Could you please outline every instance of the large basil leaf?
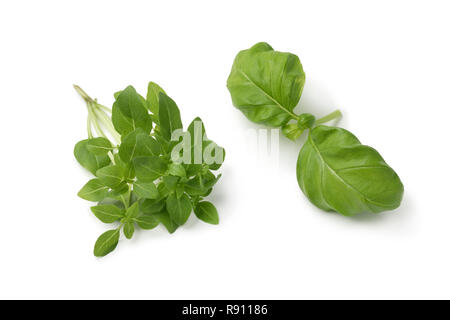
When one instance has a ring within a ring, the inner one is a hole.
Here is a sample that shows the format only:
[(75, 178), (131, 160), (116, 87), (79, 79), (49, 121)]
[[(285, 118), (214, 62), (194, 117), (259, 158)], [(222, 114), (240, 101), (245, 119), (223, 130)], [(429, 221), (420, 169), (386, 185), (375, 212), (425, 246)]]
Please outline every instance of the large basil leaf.
[(125, 135), (133, 131), (137, 128), (142, 128), (145, 132), (149, 132), (152, 128), (152, 123), (145, 104), (145, 100), (143, 100), (132, 86), (128, 86), (125, 90), (121, 91), (113, 105), (112, 110), (112, 121), (115, 128), (121, 135)]
[(159, 143), (141, 128), (139, 128), (124, 137), (122, 142), (119, 148), (119, 153), (120, 157), (125, 163), (129, 163), (131, 161), (136, 157), (143, 156), (158, 156), (161, 152), (161, 147)]
[(361, 143), (353, 134), (344, 129), (325, 126), (318, 126), (311, 131), (307, 140), (299, 154), (297, 165), (297, 179), (300, 187), (310, 201), (320, 208), (327, 211), (335, 211), (345, 215), (352, 215), (363, 212), (371, 212), (375, 213), (396, 208), (400, 205), (404, 189), (401, 181), (392, 168), (388, 166), (379, 153), (374, 149)]
[(170, 217), (177, 225), (183, 225), (188, 219), (192, 210), (191, 202), (186, 194), (185, 194), (178, 198), (174, 194), (170, 194), (166, 200), (166, 207)]
[(161, 92), (165, 94), (165, 91), (157, 84), (153, 82), (149, 82), (148, 86), (147, 97), (147, 103), (150, 110), (155, 116), (158, 116), (159, 112), (159, 93)]
[(168, 167), (168, 162), (156, 156), (149, 156), (147, 157), (139, 157), (135, 158), (133, 162), (134, 164), (136, 176), (141, 182), (151, 182), (160, 177), (164, 175)]
[(305, 80), (305, 75), (299, 59), (295, 54), (274, 51), (270, 45), (266, 43), (258, 43), (249, 49), (239, 52), (235, 59), (227, 84), (234, 105), (243, 112), (248, 119), (254, 122), (263, 124), (274, 127), (278, 127), (284, 125), (291, 119), (296, 118), (293, 110), (299, 101)]

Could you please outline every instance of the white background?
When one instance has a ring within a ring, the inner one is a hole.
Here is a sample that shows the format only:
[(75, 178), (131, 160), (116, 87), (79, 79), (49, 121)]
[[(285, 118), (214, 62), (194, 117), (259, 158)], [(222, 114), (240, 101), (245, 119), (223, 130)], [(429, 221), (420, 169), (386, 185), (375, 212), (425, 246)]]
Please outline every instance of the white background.
[[(212, 298), (293, 298), (450, 298), (450, 240), (448, 119), (450, 115), (450, 25), (448, 1), (110, 1), (15, 1), (0, 3), (0, 131), (1, 135), (0, 298)], [(90, 214), (89, 204), (75, 195), (90, 176), (75, 161), (72, 151), (76, 141), (86, 138), (86, 107), (71, 86), (75, 82), (104, 104), (112, 105), (114, 92), (132, 84), (144, 95), (148, 81), (157, 81), (180, 106), (185, 124), (198, 115), (205, 121), (208, 135), (228, 150), (222, 178), (210, 198), (218, 207), (221, 220), (220, 226), (210, 226), (191, 217), (186, 226), (170, 236), (163, 228), (137, 233), (131, 241), (122, 238), (117, 250), (101, 260), (91, 254), (96, 237), (109, 228)], [(295, 165), (302, 140), (294, 144), (281, 136), (279, 165), (254, 156), (244, 136), (248, 129), (259, 129), (233, 107), (225, 84), (236, 53), (260, 41), (267, 41), (277, 50), (296, 53), (302, 61), (307, 78), (299, 109), (321, 116), (339, 107), (345, 115), (340, 125), (354, 132), (362, 142), (375, 147), (398, 173), (406, 187), (402, 206), (393, 212), (351, 218), (323, 212), (311, 205), (296, 184)]]

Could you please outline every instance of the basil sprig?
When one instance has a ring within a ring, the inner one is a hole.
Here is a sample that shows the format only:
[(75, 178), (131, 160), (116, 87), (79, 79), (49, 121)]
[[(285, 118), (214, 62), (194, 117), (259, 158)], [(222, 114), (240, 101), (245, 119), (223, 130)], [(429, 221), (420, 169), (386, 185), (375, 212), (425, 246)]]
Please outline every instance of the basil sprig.
[(140, 96), (132, 86), (116, 93), (112, 109), (107, 108), (88, 96), (79, 86), (73, 86), (87, 103), (88, 115), (87, 126), (88, 138), (77, 143), (74, 150), (75, 159), (95, 176), (82, 187), (77, 195), (83, 199), (99, 203), (91, 208), (92, 213), (103, 223), (115, 224), (114, 228), (100, 235), (94, 246), (94, 255), (100, 257), (106, 255), (115, 249), (119, 241), (121, 231), (128, 240), (132, 238), (136, 228), (147, 230), (152, 229), (161, 224), (172, 234), (187, 221), (193, 211), (200, 220), (212, 224), (218, 224), (219, 220), (217, 210), (212, 203), (204, 200), (211, 192), (213, 187), (221, 176), (212, 173), (220, 168), (224, 155), (224, 150), (206, 137), (204, 124), (200, 118), (194, 119), (185, 132), (183, 128), (179, 110), (175, 102), (156, 84), (150, 81), (146, 98)]

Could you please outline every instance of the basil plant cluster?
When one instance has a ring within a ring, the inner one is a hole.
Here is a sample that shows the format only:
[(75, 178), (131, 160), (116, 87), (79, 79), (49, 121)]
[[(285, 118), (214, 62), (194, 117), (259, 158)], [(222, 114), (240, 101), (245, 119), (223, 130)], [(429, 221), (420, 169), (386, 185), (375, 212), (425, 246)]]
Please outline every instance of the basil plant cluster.
[(283, 135), (294, 141), (301, 136), (304, 131), (309, 131), (308, 137), (299, 154), (297, 164), (297, 180), (302, 191), (315, 206), (327, 211), (333, 211), (349, 216), (364, 212), (376, 213), (397, 208), (401, 202), (404, 190), (403, 185), (398, 176), (375, 149), (362, 144), (354, 135), (345, 129), (322, 125), (342, 115), (338, 110), (320, 119), (308, 113), (294, 114), (294, 109), (299, 102), (305, 81), (305, 75), (299, 58), (294, 54), (275, 51), (268, 43), (258, 43), (249, 49), (239, 52), (235, 59), (227, 84), (234, 106), (243, 112), (250, 121), (268, 126), (281, 128)]
[(153, 229), (161, 223), (171, 234), (186, 222), (193, 211), (199, 219), (211, 224), (218, 224), (219, 220), (217, 210), (212, 203), (204, 200), (221, 177), (213, 172), (219, 169), (224, 159), (224, 150), (206, 137), (204, 124), (200, 118), (194, 119), (187, 129), (183, 130), (179, 109), (174, 101), (156, 84), (150, 81), (146, 98), (138, 94), (132, 85), (115, 94), (115, 101), (111, 110), (88, 96), (78, 85), (74, 87), (86, 101), (88, 109), (88, 138), (77, 143), (74, 150), (75, 159), (95, 176), (82, 187), (78, 194), (83, 199), (99, 203), (90, 209), (98, 219), (107, 224), (115, 223), (115, 227), (101, 235), (96, 242), (94, 248), (94, 256), (105, 256), (116, 248), (122, 230), (126, 238), (131, 239), (136, 228)]

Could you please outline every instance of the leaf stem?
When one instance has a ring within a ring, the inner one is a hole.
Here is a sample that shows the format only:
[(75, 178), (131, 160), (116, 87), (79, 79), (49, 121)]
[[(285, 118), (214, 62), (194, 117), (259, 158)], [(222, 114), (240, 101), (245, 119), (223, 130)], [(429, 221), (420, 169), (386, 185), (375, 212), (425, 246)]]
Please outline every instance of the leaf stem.
[(316, 120), (315, 123), (317, 125), (319, 125), (328, 122), (332, 120), (337, 119), (342, 117), (342, 114), (340, 110), (336, 110), (331, 113), (323, 117)]

